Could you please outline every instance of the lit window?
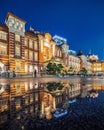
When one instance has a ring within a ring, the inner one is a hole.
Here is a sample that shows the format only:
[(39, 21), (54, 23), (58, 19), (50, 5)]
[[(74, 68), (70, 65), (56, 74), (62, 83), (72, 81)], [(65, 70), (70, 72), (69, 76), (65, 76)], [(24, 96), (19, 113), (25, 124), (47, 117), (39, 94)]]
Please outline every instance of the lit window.
[(18, 29), (21, 30), (21, 29), (20, 25)]
[(38, 46), (37, 41), (34, 41), (34, 49), (37, 50), (38, 48)]
[(20, 43), (20, 35), (16, 34), (15, 35), (15, 41), (19, 41)]
[(17, 29), (17, 25), (14, 25), (14, 28)]
[(14, 24), (14, 19), (11, 20), (12, 24)]
[(29, 39), (29, 48), (33, 48), (33, 40)]
[(23, 24), (21, 24), (21, 27), (23, 27)]
[(21, 88), (20, 84), (16, 84), (15, 88), (16, 86), (16, 94), (19, 95), (21, 94)]
[(28, 46), (28, 38), (25, 38), (25, 46)]
[(15, 104), (15, 106), (17, 110), (21, 108), (21, 103), (20, 99), (16, 99)]
[(33, 94), (30, 94), (30, 103), (34, 102), (33, 101), (33, 97), (34, 98)]
[(16, 60), (15, 63), (16, 66), (15, 67), (16, 71), (20, 71), (21, 69), (21, 62), (18, 60)]
[(28, 50), (25, 50), (25, 58), (28, 59)]
[(34, 109), (34, 107), (32, 105), (30, 108), (30, 113), (33, 113)]
[(19, 24), (17, 21), (16, 25), (18, 26)]
[(3, 44), (5, 43), (0, 43), (0, 54), (4, 54), (2, 55), (7, 54), (7, 45)]
[(38, 101), (38, 93), (35, 93), (35, 101)]
[(37, 61), (38, 61), (38, 52), (34, 52), (34, 60)]
[(16, 44), (15, 45), (15, 55), (17, 56), (21, 56), (20, 47), (20, 45)]
[(1, 100), (0, 104), (1, 110), (2, 111), (4, 111), (8, 109), (8, 101), (6, 100)]
[(28, 105), (29, 103), (29, 98), (27, 96), (25, 99), (25, 105)]
[(7, 40), (7, 34), (5, 32), (1, 31), (0, 32), (0, 39)]
[(31, 51), (29, 51), (29, 59), (32, 60), (33, 60), (33, 52)]

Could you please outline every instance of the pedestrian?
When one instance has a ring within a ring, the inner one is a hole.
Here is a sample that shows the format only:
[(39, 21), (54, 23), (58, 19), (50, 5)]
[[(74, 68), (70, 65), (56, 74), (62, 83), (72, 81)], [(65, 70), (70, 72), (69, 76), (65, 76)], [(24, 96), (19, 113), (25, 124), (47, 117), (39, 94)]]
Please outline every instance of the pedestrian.
[(17, 77), (16, 76), (14, 69), (13, 72), (13, 78)]
[(10, 78), (10, 70), (7, 71), (8, 78)]
[(42, 77), (43, 72), (42, 68), (40, 71), (41, 77)]
[(34, 77), (36, 77), (37, 72), (35, 68), (34, 73)]

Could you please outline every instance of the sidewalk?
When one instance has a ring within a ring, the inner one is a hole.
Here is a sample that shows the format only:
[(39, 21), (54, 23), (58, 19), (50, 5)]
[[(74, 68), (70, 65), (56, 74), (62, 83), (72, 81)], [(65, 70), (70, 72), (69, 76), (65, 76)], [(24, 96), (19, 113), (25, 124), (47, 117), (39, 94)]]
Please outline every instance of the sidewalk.
[[(31, 74), (17, 74), (15, 78), (14, 76), (15, 80), (17, 78), (36, 78)], [(41, 75), (39, 74), (35, 77), (38, 78), (50, 78), (59, 77), (55, 75), (49, 75), (45, 74), (47, 75)], [(6, 75), (3, 76), (0, 77), (1, 78), (7, 78), (9, 79), (10, 77), (10, 79), (14, 77), (11, 76), (8, 78), (8, 76)]]

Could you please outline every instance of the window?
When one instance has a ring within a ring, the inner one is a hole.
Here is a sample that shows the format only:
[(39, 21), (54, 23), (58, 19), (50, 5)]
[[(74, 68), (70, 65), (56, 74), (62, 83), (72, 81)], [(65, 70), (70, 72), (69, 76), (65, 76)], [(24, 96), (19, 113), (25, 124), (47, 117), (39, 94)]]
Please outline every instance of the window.
[(34, 52), (34, 60), (37, 61), (38, 61), (38, 52)]
[(16, 94), (19, 95), (21, 94), (21, 89), (20, 84), (16, 84), (15, 88), (16, 86)]
[(33, 40), (29, 39), (29, 48), (33, 48)]
[(34, 107), (32, 106), (30, 106), (30, 113), (33, 113), (34, 109)]
[(38, 100), (39, 96), (38, 98), (38, 93), (35, 93), (35, 101), (39, 101)]
[(28, 38), (25, 38), (25, 46), (29, 47), (28, 46)]
[(32, 94), (30, 94), (30, 102), (31, 104), (34, 100), (32, 99), (34, 99), (34, 95)]
[(21, 64), (20, 60), (16, 60), (15, 63), (16, 66), (15, 67), (16, 71), (20, 71), (21, 69)]
[(29, 59), (32, 60), (33, 60), (33, 52), (31, 51), (29, 51)]
[(20, 109), (21, 107), (21, 103), (20, 99), (16, 99), (15, 104), (16, 110)]
[(0, 31), (0, 39), (7, 40), (7, 33), (6, 33), (2, 31)]
[(27, 96), (25, 99), (25, 105), (28, 105), (29, 103), (29, 98)]
[(4, 54), (2, 55), (7, 54), (7, 45), (3, 43), (0, 43), (0, 54)]
[(20, 24), (21, 27), (23, 27), (23, 24)]
[(16, 25), (18, 26), (19, 24), (17, 21)]
[(12, 24), (14, 24), (14, 19), (11, 20)]
[(28, 59), (28, 50), (25, 50), (25, 58)]
[(17, 56), (21, 56), (20, 47), (20, 45), (16, 44), (15, 45), (15, 55)]
[(8, 118), (9, 117), (5, 114), (6, 115), (1, 115), (0, 118), (0, 124), (7, 122)]
[(4, 111), (8, 109), (8, 101), (6, 100), (1, 100), (0, 103), (1, 111)]
[(15, 41), (19, 41), (20, 43), (20, 35), (16, 34), (15, 35)]
[(34, 49), (37, 50), (38, 48), (38, 46), (37, 41), (34, 41)]

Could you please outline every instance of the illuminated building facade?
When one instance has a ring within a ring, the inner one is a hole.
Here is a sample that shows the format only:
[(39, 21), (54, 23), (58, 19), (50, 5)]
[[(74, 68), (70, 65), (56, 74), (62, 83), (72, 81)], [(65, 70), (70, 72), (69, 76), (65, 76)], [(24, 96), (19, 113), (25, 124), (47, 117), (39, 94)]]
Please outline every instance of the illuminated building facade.
[(55, 44), (56, 44), (52, 39), (51, 35), (48, 33), (40, 34), (40, 33), (35, 31), (32, 29), (31, 29), (28, 31), (25, 30), (25, 26), (26, 22), (20, 18), (11, 13), (8, 13), (5, 21), (6, 25), (0, 25), (0, 72), (5, 72), (9, 70), (11, 71), (15, 70), (16, 73), (23, 73), (21, 74), (27, 73), (31, 73), (36, 69), (39, 74), (41, 69), (42, 71), (44, 68), (45, 63), (55, 57)]
[[(57, 58), (57, 54), (61, 56), (62, 56), (61, 60), (60, 61), (62, 60), (63, 61), (63, 65), (66, 71), (67, 69), (68, 71), (68, 54), (69, 46), (67, 42), (67, 39), (64, 38), (56, 35), (53, 37), (53, 39), (56, 43), (56, 56)], [(60, 50), (58, 48), (62, 49), (61, 50), (61, 52), (57, 51)], [(58, 53), (59, 53), (60, 54), (58, 54)]]
[(52, 36), (48, 33), (43, 33), (45, 34), (38, 34), (39, 49), (39, 60), (38, 60), (40, 64), (40, 70), (44, 71), (45, 67), (49, 62), (49, 60), (50, 62), (52, 58), (55, 57), (55, 47), (56, 43), (52, 40)]
[(39, 67), (38, 69), (39, 64), (38, 60), (39, 60), (38, 56), (39, 58), (39, 49), (38, 40), (36, 39), (38, 39), (34, 33), (30, 31), (26, 31), (25, 36), (24, 46), (25, 48), (24, 52), (25, 62), (25, 71), (26, 73), (33, 72), (35, 68), (38, 72)]
[(92, 74), (92, 64), (88, 59), (86, 55), (81, 54), (79, 57), (80, 59), (80, 70), (84, 68), (87, 70), (87, 74)]
[[(79, 70), (80, 69), (85, 68), (87, 69), (89, 74), (95, 71), (95, 67), (93, 66), (92, 68), (92, 63), (89, 61), (99, 59), (94, 55), (90, 55), (90, 57), (87, 57), (81, 53), (80, 54), (82, 55), (78, 56), (79, 55), (75, 56), (71, 55), (71, 53), (76, 53), (72, 51), (71, 52), (69, 55), (69, 46), (67, 42), (67, 39), (64, 38), (56, 35), (53, 38), (50, 33), (47, 32), (43, 34), (31, 28), (29, 31), (26, 31), (25, 27), (26, 21), (18, 17), (11, 13), (8, 13), (5, 21), (5, 25), (1, 24), (0, 25), (0, 73), (7, 72), (8, 70), (13, 71), (14, 69), (16, 73), (19, 74), (32, 74), (35, 69), (39, 75), (41, 72), (42, 71), (46, 71), (46, 66), (49, 62), (53, 62), (58, 64), (62, 64), (64, 66), (64, 70), (68, 71), (70, 67), (74, 67), (75, 70), (76, 68), (76, 74)], [(104, 71), (103, 63), (101, 63), (102, 68), (101, 71)], [(80, 68), (79, 65), (79, 58), (77, 57), (80, 57)]]
[(56, 45), (60, 45), (64, 43), (67, 43), (67, 39), (64, 38), (56, 35), (53, 37), (53, 39), (56, 43)]
[(71, 72), (75, 74), (78, 74), (80, 70), (80, 58), (77, 56), (76, 55), (75, 51), (71, 51), (73, 50), (69, 51), (68, 60), (69, 58), (68, 62), (69, 61), (68, 65), (69, 69), (69, 71), (72, 70)]
[(104, 61), (96, 61), (98, 62), (93, 62), (92, 65), (92, 72), (95, 74), (99, 75), (100, 74), (104, 74)]
[(25, 48), (24, 44), (25, 32), (25, 23), (26, 23), (25, 21), (10, 13), (8, 13), (5, 21), (7, 28), (8, 32), (7, 33), (7, 40), (8, 38), (7, 45), (7, 49), (6, 49), (8, 57), (8, 69), (13, 70), (11, 69), (15, 69), (16, 72), (22, 72), (22, 74), (25, 70), (24, 71), (25, 66), (24, 68), (25, 62), (25, 58), (24, 54)]

